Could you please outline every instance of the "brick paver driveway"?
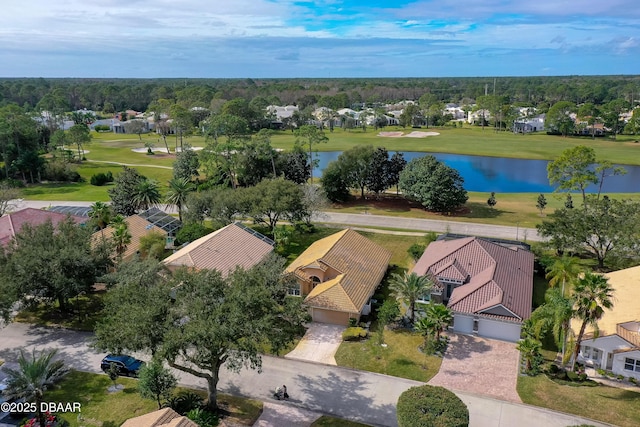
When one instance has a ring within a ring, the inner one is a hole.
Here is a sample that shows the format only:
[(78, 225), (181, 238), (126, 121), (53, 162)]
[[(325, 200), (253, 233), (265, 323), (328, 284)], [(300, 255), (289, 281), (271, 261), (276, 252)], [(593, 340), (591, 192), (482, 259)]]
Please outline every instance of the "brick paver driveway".
[(451, 340), (438, 374), (431, 379), (427, 384), (442, 386), (449, 389), (469, 392), (488, 396), (498, 399), (521, 403), (516, 390), (516, 385), (518, 373), (519, 353), (516, 349), (516, 344), (512, 343), (453, 333), (449, 333)]

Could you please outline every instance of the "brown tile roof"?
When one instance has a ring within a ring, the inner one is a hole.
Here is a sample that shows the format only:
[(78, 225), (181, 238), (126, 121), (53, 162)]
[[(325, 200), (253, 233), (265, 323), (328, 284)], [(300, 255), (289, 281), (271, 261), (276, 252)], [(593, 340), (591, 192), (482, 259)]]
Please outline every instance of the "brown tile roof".
[[(133, 215), (124, 219), (128, 226), (128, 230), (131, 235), (131, 241), (122, 255), (123, 259), (128, 259), (134, 256), (140, 249), (140, 238), (152, 232), (162, 234), (166, 239), (167, 232), (151, 223), (138, 215)], [(103, 238), (107, 239), (111, 238), (116, 229), (112, 226), (108, 226), (102, 230), (95, 232), (92, 236), (92, 241), (97, 242)]]
[(326, 270), (328, 266), (341, 273), (336, 277), (316, 286), (305, 299), (305, 304), (310, 306), (354, 313), (360, 313), (362, 309), (381, 281), (387, 269), (391, 255), (389, 251), (351, 229), (347, 229), (315, 242), (287, 267), (285, 273), (293, 273), (302, 278), (308, 278), (303, 271), (305, 267), (322, 268)]
[(165, 408), (140, 416), (132, 418), (124, 422), (120, 427), (199, 427), (199, 425), (184, 416), (182, 416), (170, 408)]
[[(68, 215), (55, 212), (32, 208), (26, 208), (0, 217), (0, 246), (6, 246), (15, 236), (21, 230), (23, 225), (28, 223), (32, 226), (37, 226), (46, 223), (49, 219), (54, 226), (66, 219)], [(87, 222), (87, 218), (75, 216), (70, 216), (76, 224), (81, 224)]]
[(194, 241), (165, 259), (163, 263), (169, 267), (187, 266), (197, 269), (217, 269), (224, 277), (238, 266), (248, 270), (264, 259), (266, 255), (273, 251), (273, 246), (256, 234), (246, 230), (243, 226), (234, 223), (222, 228)]
[[(484, 312), (496, 307), (502, 306), (515, 315), (511, 320), (520, 320), (528, 318), (531, 313), (533, 286), (533, 265), (534, 257), (531, 252), (518, 248), (510, 248), (475, 237), (470, 237), (446, 241), (437, 241), (430, 244), (412, 271), (420, 275), (428, 274), (433, 278), (437, 288), (444, 291), (445, 286), (438, 278), (459, 280), (468, 273), (469, 279), (466, 283), (455, 288), (448, 302), (448, 307), (458, 312), (496, 316), (495, 312)], [(510, 316), (497, 315), (508, 320)]]

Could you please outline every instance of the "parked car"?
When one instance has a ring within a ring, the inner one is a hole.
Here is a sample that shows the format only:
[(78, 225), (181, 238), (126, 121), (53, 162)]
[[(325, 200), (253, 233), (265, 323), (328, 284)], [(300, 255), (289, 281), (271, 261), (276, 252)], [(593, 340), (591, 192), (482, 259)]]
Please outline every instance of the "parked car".
[(115, 365), (120, 376), (128, 376), (137, 377), (138, 373), (144, 362), (127, 355), (108, 355), (101, 361), (101, 369), (107, 374), (112, 365)]

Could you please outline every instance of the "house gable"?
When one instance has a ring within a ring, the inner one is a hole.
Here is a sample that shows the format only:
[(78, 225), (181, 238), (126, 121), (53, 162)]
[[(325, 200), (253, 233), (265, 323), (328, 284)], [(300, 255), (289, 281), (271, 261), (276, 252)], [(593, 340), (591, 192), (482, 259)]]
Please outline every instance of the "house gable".
[(493, 306), (483, 310), (480, 310), (479, 313), (486, 314), (491, 314), (501, 316), (509, 317), (513, 317), (521, 320), (521, 318), (503, 305), (502, 304), (498, 304), (498, 305)]

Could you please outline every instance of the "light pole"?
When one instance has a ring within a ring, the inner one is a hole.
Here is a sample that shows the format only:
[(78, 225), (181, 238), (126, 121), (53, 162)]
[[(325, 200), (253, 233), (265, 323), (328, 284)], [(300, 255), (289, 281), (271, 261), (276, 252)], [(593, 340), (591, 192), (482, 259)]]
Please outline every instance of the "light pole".
[(519, 241), (519, 222), (516, 222), (516, 241)]

